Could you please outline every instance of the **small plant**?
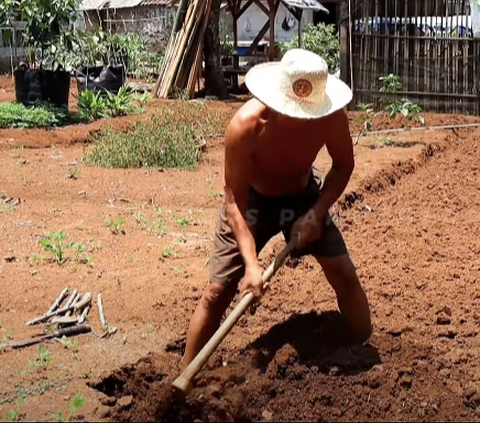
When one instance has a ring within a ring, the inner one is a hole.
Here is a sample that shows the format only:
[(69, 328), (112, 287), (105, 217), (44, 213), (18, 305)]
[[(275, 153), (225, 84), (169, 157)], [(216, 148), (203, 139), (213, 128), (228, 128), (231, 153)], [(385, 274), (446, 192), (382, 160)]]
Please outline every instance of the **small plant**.
[(126, 86), (123, 86), (119, 89), (118, 94), (108, 93), (108, 97), (106, 99), (106, 108), (108, 116), (111, 117), (123, 116), (136, 113), (139, 113), (143, 110), (137, 106), (133, 103), (134, 97), (133, 95)]
[(74, 167), (70, 167), (68, 170), (67, 178), (74, 179), (78, 179), (78, 175), (81, 173), (81, 169), (79, 168)]
[[(371, 121), (374, 117), (375, 116), (372, 104), (359, 103), (358, 106), (359, 110), (360, 110), (364, 113), (364, 117), (363, 118), (365, 119), (364, 124), (364, 130), (368, 132), (372, 131), (372, 123)], [(362, 116), (358, 116), (356, 121), (360, 121), (363, 120)]]
[(183, 232), (190, 223), (189, 219), (186, 217), (175, 217), (174, 219), (177, 224), (180, 228), (182, 232)]
[(70, 412), (68, 417), (66, 421), (61, 412), (56, 413), (54, 416), (54, 420), (57, 422), (63, 422), (67, 421), (70, 422), (74, 420), (78, 409), (84, 406), (85, 404), (85, 398), (80, 394), (76, 394), (72, 401), (69, 404), (69, 410)]
[(390, 74), (389, 75), (382, 77), (378, 78), (382, 83), (382, 87), (380, 88), (380, 92), (383, 93), (395, 93), (399, 92), (402, 88), (402, 85), (400, 81), (400, 77), (396, 75)]
[(163, 237), (167, 232), (167, 228), (165, 223), (163, 219), (159, 218), (155, 219), (147, 219), (139, 210), (134, 216), (138, 224), (141, 228), (146, 230), (150, 235), (158, 237)]
[[(418, 115), (423, 111), (422, 107), (414, 103), (407, 99), (399, 100), (390, 101), (385, 107), (385, 110), (391, 119), (395, 119), (398, 114), (399, 114), (410, 120), (418, 116), (418, 121), (423, 125), (425, 125), (425, 121), (424, 117)], [(383, 85), (380, 89), (380, 93), (395, 94), (401, 91), (403, 87), (399, 76), (391, 74), (387, 76), (379, 78)]]
[[(394, 119), (398, 114), (400, 114), (407, 118), (411, 120), (412, 119), (422, 112), (422, 108), (418, 105), (407, 100), (402, 101), (396, 101), (390, 104), (386, 108), (386, 110), (389, 114), (390, 118)], [(424, 119), (420, 115), (419, 120), (423, 125), (425, 123)]]
[(166, 247), (162, 254), (163, 259), (164, 258), (173, 258), (177, 257), (177, 254), (174, 247)]
[(7, 413), (6, 412), (5, 419), (8, 421), (19, 421), (20, 419), (21, 413), (20, 415), (20, 410), (24, 403), (24, 396), (20, 395), (19, 395), (16, 404), (16, 408), (11, 410)]
[(78, 110), (77, 115), (79, 120), (83, 122), (89, 122), (106, 117), (107, 117), (106, 111), (107, 107), (106, 103), (100, 92), (95, 93), (94, 91), (88, 89), (83, 91), (79, 95), (75, 95), (75, 99), (77, 100), (77, 108)]
[(64, 244), (64, 241), (67, 235), (66, 235), (65, 231), (55, 231), (51, 232), (40, 241), (40, 245), (43, 246), (45, 251), (50, 253), (54, 255), (56, 260), (58, 264), (63, 265), (67, 260), (65, 254), (66, 250), (71, 248), (76, 244), (72, 243), (68, 244)]
[(51, 354), (48, 351), (42, 343), (39, 347), (38, 354), (38, 358), (34, 361), (30, 361), (29, 364), (31, 368), (39, 367), (44, 368), (49, 365), (53, 358)]
[(75, 252), (75, 258), (77, 263), (86, 264), (90, 263), (90, 257), (84, 255), (86, 248), (84, 244), (83, 243), (73, 242), (72, 244), (71, 242), (71, 247)]
[(116, 235), (121, 234), (125, 235), (127, 233), (122, 228), (123, 223), (125, 222), (125, 218), (120, 216), (115, 220), (108, 218), (106, 221), (107, 225), (109, 226), (112, 232), (112, 233)]

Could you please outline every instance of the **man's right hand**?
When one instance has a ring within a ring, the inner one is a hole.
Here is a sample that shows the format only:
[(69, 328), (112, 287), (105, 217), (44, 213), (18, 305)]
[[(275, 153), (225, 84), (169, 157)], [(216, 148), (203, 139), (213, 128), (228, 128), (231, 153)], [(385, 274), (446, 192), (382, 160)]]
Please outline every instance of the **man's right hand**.
[(245, 274), (241, 282), (239, 287), (240, 293), (240, 297), (243, 298), (248, 292), (252, 292), (255, 299), (258, 300), (263, 296), (267, 289), (264, 285), (262, 280), (263, 270), (257, 262), (255, 265), (247, 266), (245, 272)]

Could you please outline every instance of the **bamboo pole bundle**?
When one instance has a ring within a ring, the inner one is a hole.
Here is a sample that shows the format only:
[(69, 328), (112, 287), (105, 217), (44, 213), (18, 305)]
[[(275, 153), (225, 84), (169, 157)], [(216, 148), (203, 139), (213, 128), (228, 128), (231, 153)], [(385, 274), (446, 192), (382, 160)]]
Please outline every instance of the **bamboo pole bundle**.
[(157, 97), (164, 98), (168, 98), (174, 93), (180, 91), (186, 92), (192, 98), (195, 88), (195, 83), (201, 68), (203, 52), (203, 44), (206, 29), (210, 15), (212, 0), (193, 0), (186, 9), (185, 19), (177, 31), (173, 30), (168, 45), (160, 75), (154, 90)]

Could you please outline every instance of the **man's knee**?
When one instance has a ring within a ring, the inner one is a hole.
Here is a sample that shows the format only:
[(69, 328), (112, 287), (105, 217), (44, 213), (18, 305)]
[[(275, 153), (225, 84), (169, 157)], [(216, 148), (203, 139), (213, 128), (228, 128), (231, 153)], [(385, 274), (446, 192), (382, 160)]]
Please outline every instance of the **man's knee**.
[(230, 286), (212, 282), (209, 282), (204, 291), (201, 300), (200, 300), (203, 307), (207, 310), (211, 312), (216, 312), (223, 313), (230, 303), (233, 297), (232, 293), (232, 289)]
[(336, 292), (338, 297), (342, 297), (354, 295), (358, 290), (362, 290), (360, 282), (354, 265), (349, 256), (347, 255), (334, 258), (321, 258), (317, 259), (321, 265), (328, 280)]

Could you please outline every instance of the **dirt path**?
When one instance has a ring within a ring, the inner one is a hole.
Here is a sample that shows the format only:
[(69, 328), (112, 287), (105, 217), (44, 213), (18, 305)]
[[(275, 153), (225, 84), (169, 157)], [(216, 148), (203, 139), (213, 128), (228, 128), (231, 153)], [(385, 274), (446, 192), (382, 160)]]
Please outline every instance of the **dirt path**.
[[(147, 359), (133, 367), (114, 374), (101, 388), (114, 398), (133, 394), (133, 407), (125, 409), (116, 404), (111, 410), (114, 420), (141, 420), (184, 421), (189, 418), (204, 421), (348, 421), (415, 421), (480, 421), (479, 322), (478, 307), (480, 299), (477, 286), (480, 275), (480, 197), (479, 180), (480, 136), (478, 132), (451, 139), (452, 144), (410, 175), (404, 177), (382, 194), (367, 194), (363, 201), (341, 215), (341, 224), (370, 299), (374, 318), (375, 333), (369, 345), (361, 346), (349, 344), (330, 289), (326, 286), (323, 276), (309, 258), (289, 265), (280, 272), (271, 294), (253, 317), (244, 318), (231, 336), (239, 356), (230, 346), (222, 348), (202, 374), (188, 404), (178, 408), (158, 404), (163, 394), (162, 355)], [(112, 389), (114, 379), (118, 389)]]

